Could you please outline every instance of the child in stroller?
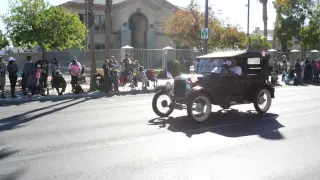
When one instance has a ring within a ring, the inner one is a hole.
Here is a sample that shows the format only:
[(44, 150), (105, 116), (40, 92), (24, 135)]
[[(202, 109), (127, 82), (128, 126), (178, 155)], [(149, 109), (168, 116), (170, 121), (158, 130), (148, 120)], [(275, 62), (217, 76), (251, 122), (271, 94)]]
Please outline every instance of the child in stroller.
[(145, 71), (144, 73), (144, 69), (143, 66), (140, 66), (138, 71), (137, 76), (138, 81), (142, 82), (142, 89), (147, 89), (147, 84), (148, 86), (149, 81), (147, 77)]
[(293, 81), (294, 86), (295, 85), (298, 85), (299, 83), (297, 77), (295, 75), (295, 68), (290, 68), (289, 72), (285, 79), (285, 84), (288, 85), (289, 85), (289, 83)]
[(32, 97), (33, 96), (40, 94), (44, 95), (45, 94), (41, 91), (42, 89), (42, 88), (39, 82), (39, 78), (36, 75), (36, 73), (32, 73), (28, 78), (28, 82), (27, 87), (30, 94), (31, 92)]

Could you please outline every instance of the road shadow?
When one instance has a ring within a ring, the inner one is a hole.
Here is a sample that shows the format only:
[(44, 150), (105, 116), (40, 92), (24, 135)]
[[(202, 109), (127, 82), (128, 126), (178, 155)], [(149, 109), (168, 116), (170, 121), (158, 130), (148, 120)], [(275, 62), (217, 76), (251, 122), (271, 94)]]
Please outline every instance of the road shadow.
[[(57, 108), (47, 111), (41, 113), (36, 113), (51, 108), (60, 105), (68, 103), (74, 101), (74, 100), (65, 101), (57, 104), (52, 105), (42, 108), (33, 110), (20, 114), (5, 118), (1, 119), (0, 120), (0, 132), (5, 131), (11, 130), (16, 128), (21, 127), (26, 123), (34, 120), (41, 117), (52, 114), (56, 112), (60, 111), (87, 101), (94, 98), (85, 98), (85, 99)], [(35, 113), (37, 114), (36, 115), (30, 116), (28, 117), (29, 113), (30, 115), (31, 113)]]
[(24, 169), (19, 169), (21, 170), (17, 170), (8, 174), (0, 174), (0, 179), (3, 180), (14, 180), (18, 179), (23, 175), (25, 171)]
[(7, 158), (12, 155), (20, 151), (16, 150), (12, 150), (8, 148), (3, 148), (5, 149), (0, 149), (0, 163), (3, 159)]
[(207, 121), (200, 123), (190, 119), (186, 116), (179, 117), (159, 118), (153, 119), (148, 121), (150, 125), (156, 125), (160, 128), (166, 128), (173, 132), (181, 132), (187, 135), (186, 136), (191, 138), (193, 135), (205, 133), (210, 132), (227, 137), (234, 138), (255, 135), (259, 135), (261, 138), (273, 140), (279, 140), (284, 138), (282, 134), (277, 130), (284, 126), (277, 121), (278, 115), (276, 114), (268, 113), (262, 116), (254, 112), (255, 111), (240, 112), (234, 109), (229, 110), (223, 110), (211, 113), (211, 119)]

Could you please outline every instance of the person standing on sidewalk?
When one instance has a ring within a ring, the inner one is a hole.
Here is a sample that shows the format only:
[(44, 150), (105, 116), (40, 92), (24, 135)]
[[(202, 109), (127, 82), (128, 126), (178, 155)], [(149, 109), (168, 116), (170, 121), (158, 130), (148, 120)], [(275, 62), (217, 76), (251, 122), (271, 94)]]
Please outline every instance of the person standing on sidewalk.
[(27, 60), (24, 65), (22, 77), (22, 91), (24, 95), (27, 95), (27, 91), (28, 81), (29, 77), (34, 73), (35, 73), (35, 65), (31, 59), (31, 56), (27, 56)]
[(69, 70), (71, 77), (72, 92), (74, 92), (75, 89), (77, 84), (78, 84), (78, 79), (80, 75), (81, 71), (81, 65), (75, 57), (72, 62), (73, 63), (70, 63), (68, 70)]
[(285, 82), (285, 79), (287, 74), (288, 66), (286, 58), (286, 56), (283, 57), (284, 60), (282, 62), (282, 81)]
[(9, 78), (11, 87), (11, 96), (12, 98), (16, 98), (15, 91), (15, 89), (18, 77), (17, 73), (19, 70), (18, 66), (15, 62), (15, 58), (11, 57), (9, 57), (9, 62), (7, 68), (9, 74)]
[(4, 88), (6, 84), (6, 76), (5, 78), (6, 73), (6, 69), (7, 69), (3, 59), (0, 55), (0, 88), (2, 95), (1, 93), (1, 98), (5, 98), (4, 92)]
[(54, 57), (50, 63), (51, 71), (52, 72), (51, 75), (51, 79), (52, 89), (56, 88), (54, 86), (53, 80), (54, 82), (54, 77), (57, 71), (59, 71), (60, 67), (58, 60), (55, 58)]
[(106, 93), (110, 92), (111, 88), (111, 82), (112, 84), (111, 80), (110, 71), (111, 73), (110, 68), (109, 59), (106, 59), (104, 65), (102, 66), (104, 73), (104, 88), (105, 92), (108, 92)]
[(302, 70), (300, 62), (300, 59), (297, 59), (295, 65), (295, 70), (297, 77), (299, 85), (300, 84), (302, 83)]
[(45, 89), (49, 88), (48, 87), (48, 83), (49, 67), (49, 61), (47, 60), (42, 60), (41, 67), (41, 86)]

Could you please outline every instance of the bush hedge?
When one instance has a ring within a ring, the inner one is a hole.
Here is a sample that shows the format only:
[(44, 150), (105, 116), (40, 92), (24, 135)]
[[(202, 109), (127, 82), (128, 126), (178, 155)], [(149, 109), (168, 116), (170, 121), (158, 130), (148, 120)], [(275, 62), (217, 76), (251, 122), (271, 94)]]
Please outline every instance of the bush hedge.
[[(173, 75), (171, 76), (175, 77), (181, 74), (180, 66), (180, 62), (178, 60), (174, 60), (176, 61), (173, 61), (173, 67), (172, 65), (173, 69), (172, 72), (168, 71)], [(153, 73), (155, 76), (156, 77), (162, 79), (166, 79), (167, 77), (164, 69), (153, 69)]]
[(173, 63), (173, 69), (172, 76), (175, 77), (181, 74), (181, 72), (180, 61), (178, 60), (174, 60)]

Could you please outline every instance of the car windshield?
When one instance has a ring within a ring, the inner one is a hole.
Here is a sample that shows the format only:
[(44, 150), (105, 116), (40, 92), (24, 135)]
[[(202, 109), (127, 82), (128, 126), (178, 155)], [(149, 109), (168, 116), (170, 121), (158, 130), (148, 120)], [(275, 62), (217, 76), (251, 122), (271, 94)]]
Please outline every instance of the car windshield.
[(220, 74), (222, 70), (223, 65), (226, 60), (220, 59), (200, 59), (200, 61), (198, 63), (197, 69), (197, 73), (200, 74), (215, 73)]

